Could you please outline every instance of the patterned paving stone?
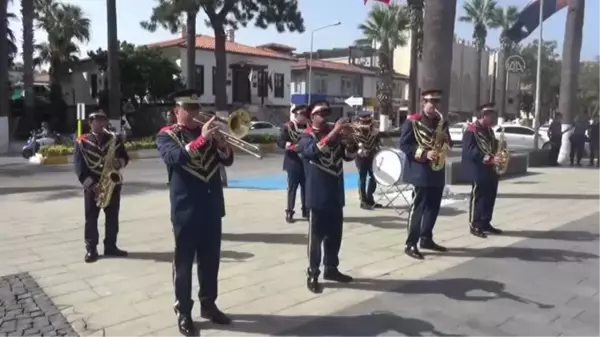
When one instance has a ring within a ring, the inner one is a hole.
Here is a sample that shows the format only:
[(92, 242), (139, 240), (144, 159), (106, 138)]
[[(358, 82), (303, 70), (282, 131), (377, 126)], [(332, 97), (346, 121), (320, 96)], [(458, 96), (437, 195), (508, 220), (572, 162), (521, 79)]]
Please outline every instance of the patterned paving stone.
[(68, 323), (59, 310), (52, 302), (29, 273), (20, 273), (0, 277), (0, 336), (78, 336)]

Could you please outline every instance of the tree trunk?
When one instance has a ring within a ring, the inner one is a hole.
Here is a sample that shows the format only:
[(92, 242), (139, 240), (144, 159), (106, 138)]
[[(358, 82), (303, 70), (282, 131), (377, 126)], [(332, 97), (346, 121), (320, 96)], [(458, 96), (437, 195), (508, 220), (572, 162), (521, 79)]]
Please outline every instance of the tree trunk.
[(107, 10), (107, 32), (108, 42), (107, 40), (108, 52), (109, 94), (109, 110), (107, 113), (112, 125), (118, 130), (121, 131), (121, 98), (120, 75), (119, 59), (120, 49), (118, 38), (116, 4), (116, 0), (106, 0)]
[(507, 48), (503, 48), (501, 58), (499, 58), (498, 66), (497, 79), (498, 77), (497, 85), (499, 89), (499, 93), (497, 98), (497, 102), (499, 102), (499, 111), (498, 109), (499, 116), (505, 120), (507, 119), (506, 110), (506, 95), (507, 77), (506, 60), (509, 56), (510, 50)]
[[(8, 68), (9, 64), (8, 55), (7, 26), (7, 11), (8, 1), (2, 1), (0, 4), (0, 116), (9, 116), (9, 100), (8, 85), (9, 81), (8, 72)], [(0, 140), (4, 139), (2, 134), (6, 130), (0, 130)]]
[(481, 99), (481, 71), (482, 55), (483, 49), (478, 46), (477, 50), (475, 63), (474, 65), (475, 71), (474, 69), (475, 75), (475, 91), (474, 96), (473, 117), (477, 118), (478, 114), (478, 109), (480, 105)]
[(187, 13), (186, 30), (185, 35), (186, 33), (186, 86), (188, 89), (192, 89), (196, 88), (196, 25), (197, 11), (188, 11)]
[(24, 71), (23, 75), (24, 91), (24, 113), (26, 130), (36, 126), (37, 122), (35, 112), (35, 94), (33, 86), (34, 82), (33, 47), (34, 40), (33, 19), (34, 13), (33, 0), (21, 0), (21, 8), (23, 31), (23, 42), (22, 46), (23, 54)]
[(226, 87), (227, 73), (227, 68), (226, 51), (225, 47), (226, 43), (226, 35), (222, 23), (216, 26), (213, 22), (213, 27), (215, 35), (215, 57), (216, 67), (215, 90), (215, 103), (217, 111), (223, 111), (227, 110), (228, 102)]
[(457, 0), (427, 0), (425, 3), (423, 27), (423, 42), (422, 67), (420, 78), (420, 87), (424, 90), (438, 89), (444, 91), (445, 95), (439, 107), (439, 111), (447, 116), (449, 105), (451, 75), (452, 59), (452, 53), (454, 37), (454, 30)]
[[(562, 128), (563, 132), (569, 129), (573, 124), (578, 111), (577, 106), (577, 96), (579, 72), (583, 30), (585, 0), (570, 0), (568, 6), (568, 10), (566, 19), (562, 58), (561, 77), (559, 103), (559, 110), (563, 115), (563, 123)], [(568, 161), (570, 146), (570, 136), (571, 132), (564, 132), (559, 157), (559, 163), (564, 163)]]
[(411, 17), (410, 65), (409, 84), (409, 113), (416, 113), (419, 109), (419, 96), (418, 98), (419, 75), (418, 71), (419, 57), (421, 53), (419, 49), (422, 41), (420, 41), (420, 34), (423, 28), (423, 1), (421, 0), (416, 1), (408, 1)]

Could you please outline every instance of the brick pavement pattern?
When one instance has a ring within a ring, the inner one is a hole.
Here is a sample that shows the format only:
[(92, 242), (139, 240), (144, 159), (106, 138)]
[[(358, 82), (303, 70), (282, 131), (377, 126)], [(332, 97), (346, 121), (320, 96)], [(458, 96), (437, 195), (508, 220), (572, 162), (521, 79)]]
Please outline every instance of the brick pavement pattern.
[[(435, 231), (436, 241), (453, 249), (472, 249), (474, 254), (427, 255), (425, 261), (412, 260), (403, 255), (406, 214), (400, 217), (392, 210), (365, 211), (359, 208), (356, 191), (348, 191), (344, 235), (340, 268), (358, 278), (378, 279), (382, 289), (341, 289), (328, 286), (323, 294), (313, 295), (304, 288), (304, 272), (306, 265), (306, 222), (284, 223), (285, 191), (227, 189), (226, 194), (227, 216), (224, 220), (224, 229), (218, 305), (233, 316), (260, 315), (266, 319), (254, 324), (254, 330), (263, 335), (276, 335), (307, 323), (319, 316), (330, 315), (387, 292), (392, 280), (419, 280), (464, 263), (480, 255), (477, 249), (509, 246), (524, 239), (517, 236), (501, 236), (480, 240), (469, 235), (467, 228), (467, 204), (463, 202), (443, 209)], [(4, 221), (0, 222), (0, 275), (28, 272), (45, 291), (78, 334), (116, 336), (177, 335), (172, 307), (171, 261), (173, 242), (169, 218), (168, 194), (166, 190), (152, 190), (123, 198), (119, 242), (121, 247), (130, 251), (130, 259), (102, 259), (93, 265), (83, 263), (83, 199), (55, 191), (0, 196)], [(594, 214), (598, 209), (598, 170), (553, 168), (535, 170), (531, 175), (502, 182), (496, 207), (494, 224), (502, 229), (546, 232), (583, 217)], [(241, 331), (233, 326), (228, 330), (219, 330), (202, 321), (203, 335), (257, 335), (251, 331)], [(471, 187), (457, 185), (452, 191), (467, 194)]]

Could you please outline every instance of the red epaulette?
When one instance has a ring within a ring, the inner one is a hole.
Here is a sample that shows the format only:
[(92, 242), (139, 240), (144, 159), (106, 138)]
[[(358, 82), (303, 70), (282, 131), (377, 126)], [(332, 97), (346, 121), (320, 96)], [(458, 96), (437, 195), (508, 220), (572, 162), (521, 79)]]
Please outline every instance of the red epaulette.
[(176, 125), (177, 124), (171, 124), (169, 125), (163, 126), (159, 131), (159, 133), (164, 132), (170, 131), (174, 129)]
[(285, 123), (284, 126), (289, 127), (290, 127), (294, 124), (293, 123), (292, 121), (289, 121)]
[(476, 132), (477, 128), (477, 125), (474, 123), (469, 123), (466, 128), (466, 130), (472, 132)]
[(89, 137), (89, 133), (85, 133), (81, 135), (76, 139), (76, 142), (81, 143), (81, 141), (85, 140)]
[(308, 126), (304, 131), (304, 133), (308, 134), (312, 134), (312, 126)]
[(421, 118), (421, 114), (419, 113), (412, 113), (414, 114), (410, 114), (408, 117), (409, 120), (414, 121), (419, 120)]

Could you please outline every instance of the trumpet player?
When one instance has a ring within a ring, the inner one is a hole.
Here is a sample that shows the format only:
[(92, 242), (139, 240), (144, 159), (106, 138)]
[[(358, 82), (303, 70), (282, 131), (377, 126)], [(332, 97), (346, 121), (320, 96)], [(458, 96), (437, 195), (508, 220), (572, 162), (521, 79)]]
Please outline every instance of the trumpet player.
[(358, 142), (358, 150), (355, 162), (359, 175), (359, 193), (360, 207), (364, 209), (372, 209), (376, 207), (381, 207), (381, 205), (375, 203), (373, 196), (377, 186), (372, 168), (373, 158), (380, 146), (380, 137), (377, 129), (373, 122), (372, 113), (369, 111), (360, 111), (357, 113), (358, 121), (358, 125), (355, 136)]
[(173, 266), (173, 277), (175, 297), (175, 310), (178, 328), (182, 335), (191, 336), (198, 332), (192, 319), (192, 269), (195, 258), (198, 262), (199, 296), (201, 316), (217, 324), (229, 324), (231, 319), (216, 307), (218, 274), (220, 261), (222, 222), (225, 212), (224, 196), (219, 173), (219, 165), (230, 166), (234, 160), (233, 150), (220, 134), (214, 118), (203, 123), (198, 118), (201, 107), (198, 100), (200, 93), (192, 89), (175, 92), (171, 97), (175, 102), (174, 115), (177, 123), (162, 128), (156, 138), (158, 152), (167, 167), (170, 191), (171, 217), (175, 242)]
[(282, 127), (277, 139), (277, 146), (285, 150), (283, 162), (283, 168), (287, 173), (287, 184), (288, 182), (287, 195), (286, 222), (290, 223), (294, 223), (295, 204), (298, 187), (300, 187), (302, 218), (308, 218), (308, 212), (305, 201), (305, 175), (303, 162), (298, 153), (297, 143), (302, 133), (304, 133), (308, 125), (309, 120), (305, 106), (296, 106), (292, 111), (293, 115), (293, 119)]
[[(114, 134), (107, 132), (108, 118), (104, 112), (99, 111), (89, 114), (90, 133), (86, 133), (78, 137), (74, 145), (73, 158), (75, 170), (77, 176), (84, 189), (84, 200), (85, 218), (84, 235), (86, 250), (84, 261), (89, 264), (97, 261), (99, 256), (97, 248), (99, 239), (98, 226), (98, 218), (100, 211), (96, 201), (99, 191), (98, 183), (101, 177), (104, 166), (110, 164), (115, 169), (120, 169), (126, 166), (130, 160), (121, 138)], [(104, 208), (105, 222), (104, 256), (123, 257), (127, 256), (127, 252), (117, 247), (117, 237), (119, 229), (119, 220), (121, 185), (117, 184), (113, 191), (108, 206)], [(116, 149), (115, 156), (110, 163), (105, 163), (110, 140), (116, 138)]]
[(472, 182), (469, 207), (469, 217), (470, 233), (476, 237), (485, 238), (489, 234), (502, 234), (501, 230), (493, 227), (491, 223), (494, 206), (497, 195), (499, 177), (496, 171), (495, 167), (503, 164), (504, 159), (500, 156), (495, 156), (498, 146), (498, 142), (491, 127), (495, 125), (497, 115), (494, 103), (488, 103), (480, 106), (480, 119), (467, 126), (462, 141), (462, 159), (461, 170), (464, 176)]
[(352, 282), (352, 277), (342, 273), (338, 270), (339, 260), (339, 253), (342, 241), (343, 223), (343, 209), (345, 205), (345, 194), (343, 174), (343, 161), (353, 160), (357, 150), (355, 145), (343, 141), (343, 131), (348, 125), (347, 120), (343, 119), (338, 120), (333, 127), (328, 126), (326, 118), (331, 114), (330, 108), (326, 102), (316, 102), (308, 107), (312, 124), (301, 137), (297, 145), (298, 151), (303, 157), (306, 172), (307, 184), (306, 206), (310, 209), (308, 253), (309, 265), (307, 272), (307, 289), (315, 294), (322, 291), (319, 281), (322, 247), (324, 247), (324, 279), (343, 283)]
[(422, 114), (416, 113), (411, 114), (404, 123), (398, 147), (406, 154), (406, 160), (404, 164), (404, 181), (413, 185), (413, 199), (408, 220), (409, 231), (406, 243), (405, 254), (416, 259), (424, 259), (417, 246), (418, 242), (421, 249), (445, 252), (446, 248), (436, 243), (433, 239), (433, 231), (440, 209), (445, 182), (445, 168), (434, 170), (434, 165), (443, 154), (434, 147), (439, 130), (445, 134), (446, 145), (452, 146), (448, 132), (448, 127), (437, 110), (437, 106), (442, 98), (442, 90), (428, 90), (421, 92), (422, 100), (421, 104)]

